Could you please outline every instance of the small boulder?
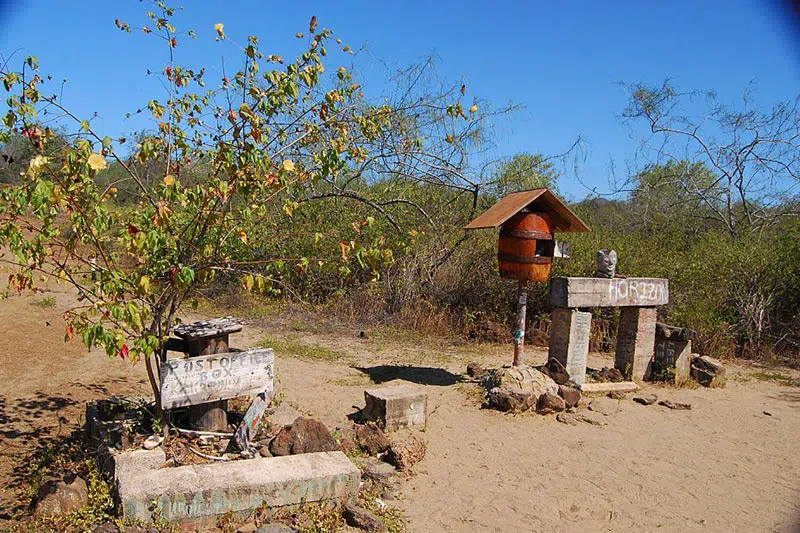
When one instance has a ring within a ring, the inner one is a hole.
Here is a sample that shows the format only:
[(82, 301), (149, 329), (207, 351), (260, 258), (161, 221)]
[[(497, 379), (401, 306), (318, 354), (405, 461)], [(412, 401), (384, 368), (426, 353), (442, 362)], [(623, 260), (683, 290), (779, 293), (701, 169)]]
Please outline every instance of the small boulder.
[(625, 378), (621, 372), (616, 368), (612, 368), (604, 367), (599, 371), (594, 373), (594, 377), (597, 381), (604, 382), (620, 382), (625, 381)]
[(368, 464), (364, 470), (363, 477), (379, 481), (383, 481), (388, 479), (396, 473), (396, 468), (392, 465), (382, 461), (379, 462)]
[(348, 525), (370, 532), (385, 532), (389, 531), (388, 527), (375, 515), (369, 511), (359, 506), (347, 502), (344, 507), (344, 517)]
[(657, 402), (658, 398), (656, 394), (645, 394), (647, 395), (638, 396), (633, 398), (633, 401), (642, 405), (648, 406), (653, 404)]
[(565, 385), (559, 385), (559, 389), (558, 393), (563, 399), (565, 403), (566, 408), (574, 408), (578, 406), (580, 402), (581, 398), (581, 392), (579, 389)]
[(723, 364), (718, 360), (708, 356), (693, 356), (690, 371), (692, 377), (702, 385), (708, 387), (724, 387), (726, 380), (726, 370)]
[(566, 412), (562, 412), (557, 414), (556, 419), (558, 421), (565, 424), (575, 426), (578, 424), (578, 419), (575, 414)]
[(35, 513), (50, 516), (65, 514), (81, 509), (88, 504), (88, 488), (86, 482), (80, 477), (69, 474), (61, 478), (50, 478), (43, 481), (39, 488)]
[(316, 419), (298, 418), (293, 424), (284, 427), (272, 441), (268, 447), (273, 456), (282, 456), (316, 452), (339, 451), (340, 447), (325, 425)]
[(593, 400), (588, 404), (588, 409), (594, 412), (607, 416), (617, 413), (621, 410), (620, 402), (606, 397), (601, 397)]
[(528, 410), (535, 407), (537, 399), (533, 394), (527, 393), (520, 391), (508, 390), (495, 387), (489, 391), (488, 402), (490, 406), (501, 411), (510, 412), (520, 412)]
[(491, 390), (496, 387), (506, 391), (511, 391), (531, 394), (537, 399), (543, 394), (549, 392), (554, 394), (558, 394), (558, 386), (555, 381), (535, 368), (525, 365), (506, 367), (496, 370), (487, 380), (488, 384), (487, 389)]
[(425, 441), (410, 432), (396, 432), (390, 438), (391, 444), (387, 456), (387, 461), (402, 471), (409, 471), (413, 466), (424, 458), (426, 453), (427, 447)]
[(485, 375), (487, 371), (483, 366), (478, 363), (474, 362), (470, 362), (467, 366), (467, 375), (475, 379), (481, 379)]
[(537, 404), (537, 411), (541, 414), (557, 413), (563, 411), (566, 407), (564, 399), (557, 394), (545, 393), (539, 397)]
[(153, 434), (146, 438), (143, 443), (143, 448), (146, 450), (151, 450), (161, 445), (164, 440), (163, 436), (159, 434)]
[(622, 400), (626, 398), (626, 393), (623, 391), (610, 391), (605, 395), (609, 398), (616, 400)]
[(548, 376), (559, 385), (565, 385), (570, 379), (569, 374), (563, 364), (558, 360), (554, 358), (550, 358), (546, 364), (541, 367), (541, 372)]
[(595, 412), (590, 411), (585, 413), (575, 414), (576, 420), (597, 426), (604, 426), (608, 424), (603, 420), (605, 416)]
[(376, 455), (387, 450), (390, 445), (389, 440), (380, 428), (373, 424), (367, 424), (357, 428), (355, 433), (356, 441), (360, 448), (370, 455)]

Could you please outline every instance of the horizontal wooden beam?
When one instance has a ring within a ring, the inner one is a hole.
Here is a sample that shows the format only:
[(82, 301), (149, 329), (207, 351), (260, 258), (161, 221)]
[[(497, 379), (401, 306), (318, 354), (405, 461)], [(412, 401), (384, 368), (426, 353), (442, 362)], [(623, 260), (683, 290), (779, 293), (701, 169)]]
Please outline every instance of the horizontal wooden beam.
[(668, 304), (669, 299), (669, 279), (657, 278), (611, 278), (558, 277), (550, 280), (551, 305), (555, 308), (627, 307), (651, 307)]

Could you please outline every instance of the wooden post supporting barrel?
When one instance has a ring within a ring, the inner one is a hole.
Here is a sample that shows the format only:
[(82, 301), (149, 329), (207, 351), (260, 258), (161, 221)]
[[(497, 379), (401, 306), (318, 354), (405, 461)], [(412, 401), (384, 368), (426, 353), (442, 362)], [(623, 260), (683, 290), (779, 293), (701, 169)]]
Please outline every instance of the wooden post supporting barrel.
[(524, 209), (501, 226), (498, 246), (498, 262), (500, 277), (518, 280), (516, 327), (514, 333), (514, 351), (513, 366), (520, 366), (524, 358), (524, 342), (527, 300), (527, 282), (532, 281), (546, 281), (549, 277), (554, 249), (553, 235), (550, 231), (549, 215), (545, 213), (537, 213)]
[(522, 364), (524, 356), (524, 340), (527, 299), (526, 288), (529, 281), (544, 282), (548, 281), (556, 248), (553, 232), (584, 232), (590, 230), (557, 196), (547, 189), (535, 189), (509, 194), (466, 226), (467, 230), (500, 227), (498, 247), (498, 269), (501, 277), (518, 281), (516, 318), (514, 336), (514, 366)]

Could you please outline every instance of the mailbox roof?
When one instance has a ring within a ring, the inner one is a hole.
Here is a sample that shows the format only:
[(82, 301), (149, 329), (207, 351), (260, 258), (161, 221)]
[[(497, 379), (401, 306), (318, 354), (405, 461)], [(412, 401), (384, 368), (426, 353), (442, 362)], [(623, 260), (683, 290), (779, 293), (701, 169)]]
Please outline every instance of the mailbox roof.
[(469, 230), (499, 227), (522, 210), (530, 206), (535, 206), (537, 210), (551, 214), (553, 217), (552, 232), (587, 232), (592, 230), (575, 214), (571, 211), (561, 199), (548, 189), (542, 188), (513, 193), (504, 197), (490, 208), (464, 227), (464, 229)]

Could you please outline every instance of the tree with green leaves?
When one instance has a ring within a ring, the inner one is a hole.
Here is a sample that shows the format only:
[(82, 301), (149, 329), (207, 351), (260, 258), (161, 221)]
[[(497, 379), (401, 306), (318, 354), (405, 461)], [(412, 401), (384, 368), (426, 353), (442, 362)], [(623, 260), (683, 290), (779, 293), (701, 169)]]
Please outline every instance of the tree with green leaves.
[[(755, 105), (747, 91), (740, 106), (723, 105), (713, 92), (680, 92), (668, 80), (660, 88), (635, 83), (629, 86), (630, 102), (623, 115), (628, 120), (645, 122), (650, 134), (643, 147), (645, 158), (657, 164), (672, 164), (670, 177), (654, 188), (668, 187), (696, 205), (702, 205), (704, 213), (716, 220), (732, 237), (763, 229), (785, 216), (797, 216), (796, 203), (800, 174), (800, 95), (765, 110)], [(681, 167), (682, 160), (700, 164), (713, 173), (712, 180), (706, 170), (696, 172), (693, 164)]]
[[(410, 231), (400, 225), (396, 210), (420, 208), (401, 196), (374, 201), (364, 193), (384, 173), (394, 176), (407, 172), (413, 180), (447, 185), (451, 175), (412, 172), (406, 162), (424, 160), (430, 169), (442, 158), (425, 147), (453, 145), (471, 129), (479, 113), (475, 104), (465, 109), (463, 89), (448, 105), (438, 98), (435, 108), (449, 118), (445, 130), (429, 129), (427, 138), (420, 138), (420, 127), (402, 127), (427, 110), (431, 102), (415, 100), (398, 109), (384, 103), (370, 104), (347, 67), (329, 68), (324, 62), (331, 51), (346, 54), (352, 51), (312, 16), (307, 32), (296, 34), (308, 47), (295, 61), (262, 51), (256, 35), (239, 45), (228, 40), (223, 23), (214, 25), (215, 40), (241, 51), (241, 69), (209, 88), (203, 68), (180, 65), (175, 57), (186, 40), (197, 38), (195, 31), (181, 32), (173, 24), (175, 10), (159, 0), (147, 24), (137, 28), (119, 19), (115, 24), (123, 33), (138, 31), (161, 40), (169, 52), (169, 62), (158, 69), (167, 91), (163, 99), (152, 98), (145, 107), (158, 124), (157, 130), (137, 136), (132, 154), (125, 153), (128, 140), (97, 136), (90, 122), (73, 114), (59, 96), (49, 96), (35, 56), (27, 58), (19, 70), (0, 64), (0, 74), (10, 105), (2, 120), (0, 144), (25, 139), (31, 152), (18, 184), (0, 188), (0, 245), (7, 251), (0, 259), (9, 276), (8, 290), (24, 291), (52, 278), (76, 289), (79, 304), (65, 313), (66, 341), (78, 336), (88, 348), (101, 347), (112, 357), (145, 361), (154, 395), (159, 400), (158, 371), (166, 356), (162, 348), (184, 305), (219, 275), (235, 277), (249, 290), (270, 294), (280, 292), (282, 275), (301, 275), (321, 260), (311, 255), (285, 257), (256, 241), (275, 238), (261, 227), (267, 221), (279, 234), (276, 213), (289, 219), (313, 201), (332, 200), (362, 203), (376, 214), (356, 221), (360, 228), (374, 224), (379, 216), (396, 229), (393, 239), (379, 234), (368, 240), (336, 240), (344, 266), (353, 258), (377, 270), (392, 262), (392, 251)], [(50, 125), (58, 124), (66, 133), (56, 152), (49, 149), (56, 135)], [(307, 227), (303, 231), (316, 237), (329, 228)], [(449, 130), (439, 142), (433, 136)]]

